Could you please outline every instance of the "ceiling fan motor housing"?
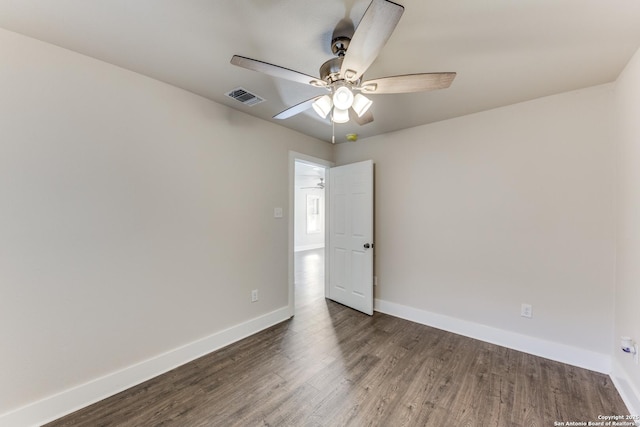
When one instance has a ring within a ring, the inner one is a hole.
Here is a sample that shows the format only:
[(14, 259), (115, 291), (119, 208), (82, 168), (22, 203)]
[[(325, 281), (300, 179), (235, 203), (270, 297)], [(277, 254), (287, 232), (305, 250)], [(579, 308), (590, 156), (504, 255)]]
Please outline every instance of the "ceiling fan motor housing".
[(320, 68), (320, 78), (330, 84), (334, 83), (339, 80), (344, 80), (340, 73), (344, 57), (348, 48), (351, 39), (349, 37), (341, 36), (333, 39), (331, 45), (331, 50), (337, 56), (329, 60), (322, 64)]
[(340, 57), (345, 56), (347, 50), (351, 39), (349, 37), (341, 36), (342, 37), (337, 37), (333, 39), (331, 44), (332, 52), (336, 55)]
[(342, 79), (340, 75), (341, 68), (343, 60), (343, 57), (335, 57), (323, 63), (320, 68), (320, 78), (330, 84)]

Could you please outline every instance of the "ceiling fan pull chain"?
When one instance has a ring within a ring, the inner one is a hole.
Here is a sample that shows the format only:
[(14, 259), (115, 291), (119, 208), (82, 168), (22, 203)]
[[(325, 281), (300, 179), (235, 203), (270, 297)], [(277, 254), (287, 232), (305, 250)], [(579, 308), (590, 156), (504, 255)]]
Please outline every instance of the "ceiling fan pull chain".
[(332, 144), (335, 144), (335, 122), (333, 120), (333, 111), (332, 113)]

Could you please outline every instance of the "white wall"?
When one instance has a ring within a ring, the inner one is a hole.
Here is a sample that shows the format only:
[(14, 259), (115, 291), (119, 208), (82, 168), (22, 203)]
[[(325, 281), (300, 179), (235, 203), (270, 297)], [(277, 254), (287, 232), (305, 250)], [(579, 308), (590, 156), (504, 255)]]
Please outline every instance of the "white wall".
[[(162, 353), (287, 306), (288, 302), (288, 219), (273, 219), (273, 208), (279, 206), (288, 212), (289, 149), (330, 160), (331, 145), (252, 117), (143, 76), (0, 29), (0, 338), (0, 418), (3, 413), (154, 357)], [(260, 302), (250, 304), (250, 289), (260, 288)]]
[[(336, 164), (343, 164), (370, 158), (376, 162), (376, 273), (378, 280), (375, 298), (397, 312), (412, 313), (418, 318), (446, 320), (471, 329), (482, 329), (485, 336), (502, 334), (506, 340), (494, 340), (518, 348), (539, 347), (539, 352), (573, 363), (606, 371), (613, 341), (614, 236), (613, 178), (614, 174), (613, 85), (605, 85), (554, 96), (341, 145), (336, 147)], [(533, 319), (520, 318), (521, 303), (533, 304)], [(521, 347), (518, 340), (529, 342)]]
[[(316, 189), (302, 189), (301, 186), (313, 186), (318, 183), (318, 179), (309, 179), (302, 181), (297, 179), (295, 191), (295, 251), (300, 251), (324, 247), (324, 231), (325, 218), (324, 214), (325, 200), (325, 191)], [(320, 231), (316, 233), (307, 233), (307, 195), (311, 195), (320, 197)]]
[(620, 351), (620, 335), (631, 336), (636, 342), (640, 341), (640, 49), (634, 56), (616, 82), (616, 95), (619, 136), (619, 146), (617, 162), (618, 168), (616, 187), (617, 193), (617, 240), (616, 253), (617, 257), (616, 270), (615, 343), (613, 351), (615, 356), (615, 374), (626, 391), (636, 414), (640, 413), (640, 366), (633, 363), (633, 357)]

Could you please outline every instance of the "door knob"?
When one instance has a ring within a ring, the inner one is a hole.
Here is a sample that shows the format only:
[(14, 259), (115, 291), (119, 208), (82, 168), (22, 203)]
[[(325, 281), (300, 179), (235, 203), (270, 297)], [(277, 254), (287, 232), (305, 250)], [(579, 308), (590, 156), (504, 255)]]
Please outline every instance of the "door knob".
[(365, 249), (373, 248), (373, 244), (365, 243), (364, 246)]

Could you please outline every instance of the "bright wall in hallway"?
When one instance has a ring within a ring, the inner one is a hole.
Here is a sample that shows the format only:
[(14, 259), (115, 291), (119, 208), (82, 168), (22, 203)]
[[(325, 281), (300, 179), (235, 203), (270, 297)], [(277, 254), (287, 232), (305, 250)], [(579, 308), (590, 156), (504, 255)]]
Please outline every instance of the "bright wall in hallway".
[[(312, 249), (323, 248), (325, 243), (324, 235), (325, 231), (325, 190), (301, 188), (296, 182), (295, 195), (295, 227), (294, 250), (299, 251)], [(315, 217), (311, 219), (316, 227), (310, 227), (308, 223), (310, 221), (309, 214), (314, 215), (308, 211), (317, 205), (318, 209), (318, 213)], [(316, 186), (317, 180), (308, 185)], [(310, 201), (309, 198), (317, 199), (317, 202)]]

